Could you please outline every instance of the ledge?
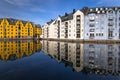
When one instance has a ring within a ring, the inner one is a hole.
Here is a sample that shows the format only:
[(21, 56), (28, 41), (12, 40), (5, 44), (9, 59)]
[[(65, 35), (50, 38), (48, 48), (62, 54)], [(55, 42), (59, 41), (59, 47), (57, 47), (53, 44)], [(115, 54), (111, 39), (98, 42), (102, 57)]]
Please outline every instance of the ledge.
[(59, 39), (47, 38), (42, 38), (42, 40), (54, 41), (67, 42), (75, 42), (88, 43), (103, 43), (107, 44), (108, 42), (108, 44), (113, 43), (120, 43), (120, 40), (90, 40), (78, 39), (74, 40), (76, 39)]

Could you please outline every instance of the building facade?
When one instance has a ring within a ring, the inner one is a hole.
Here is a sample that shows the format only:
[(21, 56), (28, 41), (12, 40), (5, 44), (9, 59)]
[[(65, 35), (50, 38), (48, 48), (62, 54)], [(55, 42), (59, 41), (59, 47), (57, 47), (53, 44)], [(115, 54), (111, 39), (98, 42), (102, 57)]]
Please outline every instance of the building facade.
[(84, 14), (79, 10), (77, 11), (73, 10), (73, 12), (69, 14), (65, 13), (65, 14), (64, 16), (60, 16), (54, 20), (51, 21), (46, 23), (43, 27), (42, 29), (43, 31), (43, 36), (44, 34), (43, 38), (47, 38), (58, 39), (84, 39), (84, 23), (83, 25), (84, 19)]
[(42, 33), (40, 26), (37, 26), (31, 22), (27, 21), (24, 21), (11, 18), (1, 18), (0, 21), (0, 38), (3, 39), (9, 39), (7, 38), (11, 39), (15, 38), (13, 39), (24, 38), (29, 38), (38, 37), (35, 35), (39, 35), (39, 37)]
[(119, 35), (120, 33), (119, 29), (120, 31), (120, 24), (119, 26), (120, 22), (120, 7), (108, 7), (94, 8), (90, 8), (90, 9), (86, 7), (87, 8), (83, 8), (83, 11), (85, 15), (85, 19), (84, 24), (85, 24), (84, 29), (85, 27), (84, 31), (85, 29), (84, 39), (88, 39), (103, 40), (118, 40), (120, 39)]
[(60, 16), (57, 18), (47, 23), (42, 27), (43, 31), (43, 38), (52, 39), (50, 38), (57, 39), (63, 39), (84, 40), (119, 40), (120, 38), (120, 7), (103, 7), (91, 8), (85, 7), (80, 10), (76, 10), (78, 11), (73, 10), (73, 12), (68, 14), (66, 12), (64, 16)]

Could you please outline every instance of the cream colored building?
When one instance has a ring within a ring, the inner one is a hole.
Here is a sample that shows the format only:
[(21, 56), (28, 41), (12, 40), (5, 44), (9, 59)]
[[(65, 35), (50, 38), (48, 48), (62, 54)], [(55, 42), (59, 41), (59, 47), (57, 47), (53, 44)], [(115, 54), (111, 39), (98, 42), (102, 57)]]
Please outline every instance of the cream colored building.
[(64, 16), (60, 16), (54, 20), (51, 21), (46, 23), (43, 27), (43, 36), (44, 34), (43, 38), (54, 39), (83, 39), (84, 37), (84, 14), (79, 10), (75, 11), (74, 9), (73, 12), (69, 14), (65, 13), (65, 14)]

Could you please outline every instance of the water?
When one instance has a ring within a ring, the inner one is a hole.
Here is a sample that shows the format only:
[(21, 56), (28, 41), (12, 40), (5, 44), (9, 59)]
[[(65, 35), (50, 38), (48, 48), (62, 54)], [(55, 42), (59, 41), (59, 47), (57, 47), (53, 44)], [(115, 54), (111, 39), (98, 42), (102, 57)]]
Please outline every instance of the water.
[(1, 40), (0, 45), (0, 80), (120, 80), (120, 45), (118, 44), (94, 44), (72, 43), (63, 42), (49, 41), (8, 41), (2, 42)]

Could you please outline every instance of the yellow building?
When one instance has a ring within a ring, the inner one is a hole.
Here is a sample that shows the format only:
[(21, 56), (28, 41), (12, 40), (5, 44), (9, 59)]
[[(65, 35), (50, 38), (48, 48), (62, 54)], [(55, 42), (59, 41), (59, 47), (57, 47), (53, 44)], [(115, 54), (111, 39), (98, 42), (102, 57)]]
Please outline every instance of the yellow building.
[(0, 59), (4, 61), (13, 60), (20, 59), (27, 56), (31, 56), (33, 54), (37, 51), (41, 50), (42, 46), (40, 42), (38, 43), (37, 43), (33, 41), (28, 41), (30, 42), (23, 40), (25, 41), (14, 41), (6, 42), (8, 41), (4, 42), (5, 41), (0, 42)]
[(34, 37), (40, 38), (41, 33), (42, 35), (42, 30), (40, 26), (41, 25), (35, 25), (34, 30)]
[[(36, 25), (35, 27), (35, 24), (31, 23), (33, 22), (19, 20), (11, 18), (3, 18), (1, 19), (0, 20), (0, 38), (3, 38), (1, 39), (6, 38), (10, 38), (11, 39), (12, 38), (13, 39), (26, 38), (24, 39), (29, 38), (33, 38), (41, 35), (42, 33), (40, 32), (42, 32), (40, 27), (39, 29)], [(38, 36), (35, 36), (36, 35)]]

